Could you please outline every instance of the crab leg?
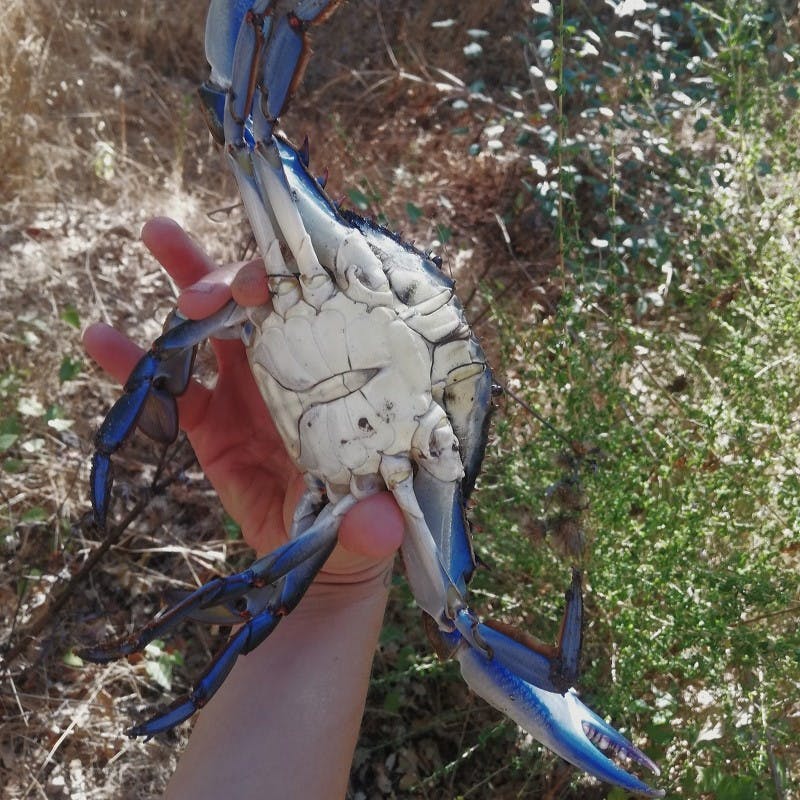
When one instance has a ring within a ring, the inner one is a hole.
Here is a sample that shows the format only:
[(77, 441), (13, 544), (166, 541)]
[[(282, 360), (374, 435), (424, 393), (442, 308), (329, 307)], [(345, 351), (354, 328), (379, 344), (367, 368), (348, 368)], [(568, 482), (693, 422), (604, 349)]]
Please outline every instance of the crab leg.
[(111, 457), (127, 440), (137, 426), (149, 437), (166, 444), (171, 443), (178, 434), (178, 418), (176, 400), (186, 389), (191, 376), (197, 344), (212, 336), (225, 337), (239, 334), (241, 324), (245, 319), (245, 310), (232, 301), (216, 313), (202, 320), (188, 320), (176, 310), (167, 317), (163, 333), (135, 366), (124, 386), (124, 393), (109, 412), (96, 435), (91, 474), (91, 496), (95, 519), (101, 527), (105, 525), (113, 479)]
[[(82, 649), (79, 656), (94, 662), (103, 663), (141, 650), (154, 639), (162, 636), (186, 618), (221, 605), (228, 608), (239, 598), (245, 599), (236, 622), (246, 621), (250, 625), (252, 612), (248, 597), (251, 592), (273, 584), (282, 579), (292, 590), (287, 596), (283, 590), (278, 608), (292, 610), (336, 544), (338, 529), (342, 517), (357, 501), (354, 496), (348, 494), (334, 505), (328, 504), (303, 534), (257, 560), (247, 570), (222, 578), (215, 578), (197, 589), (140, 630), (128, 636)], [(310, 575), (305, 583), (303, 575)], [(281, 615), (289, 612), (282, 609)]]
[(467, 606), (462, 592), (449, 574), (411, 485), (410, 469), (404, 470), (403, 459), (384, 458), (382, 473), (405, 515), (407, 530), (402, 550), (408, 578), (417, 602), (435, 622), (427, 626), (429, 635), (439, 655), (458, 658), (463, 677), (475, 692), (511, 718), (538, 740), (566, 760), (590, 774), (633, 791), (655, 797), (664, 795), (617, 765), (598, 748), (598, 744), (609, 748), (612, 753), (628, 758), (658, 774), (658, 769), (647, 756), (582, 703), (570, 687), (577, 678), (582, 636), (583, 615), (580, 574), (574, 571), (557, 648), (547, 647), (509, 626), (481, 622)]
[(240, 655), (245, 655), (260, 645), (272, 632), (281, 620), (297, 606), (335, 546), (339, 523), (345, 510), (354, 504), (355, 499), (349, 495), (334, 507), (328, 506), (329, 512), (323, 521), (322, 514), (313, 527), (320, 527), (319, 535), (325, 546), (311, 552), (306, 559), (286, 573), (275, 588), (265, 608), (232, 634), (225, 646), (219, 651), (190, 694), (177, 700), (166, 711), (126, 731), (130, 737), (144, 736), (148, 738), (167, 730), (184, 721), (205, 705), (222, 685)]

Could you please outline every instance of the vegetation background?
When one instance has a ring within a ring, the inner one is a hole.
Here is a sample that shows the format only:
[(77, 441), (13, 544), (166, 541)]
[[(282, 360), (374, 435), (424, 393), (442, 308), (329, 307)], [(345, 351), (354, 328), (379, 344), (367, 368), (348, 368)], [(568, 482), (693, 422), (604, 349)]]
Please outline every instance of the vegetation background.
[[(800, 17), (794, 0), (500, 2), (352, 0), (315, 36), (316, 56), (282, 128), (295, 139), (309, 132), (314, 164), (329, 168), (331, 192), (443, 256), (507, 394), (500, 402), (473, 510), (476, 547), (488, 566), (475, 579), (474, 604), (483, 612), (554, 639), (571, 564), (581, 565), (587, 578), (583, 697), (659, 761), (668, 797), (731, 799), (800, 797), (800, 316), (799, 111)], [(220, 635), (192, 626), (142, 656), (101, 668), (81, 663), (71, 648), (149, 619), (166, 588), (190, 586), (245, 563), (250, 556), (182, 443), (167, 456), (138, 437), (119, 460), (116, 520), (105, 540), (86, 520), (88, 463), (93, 432), (118, 391), (81, 353), (80, 328), (102, 318), (144, 343), (156, 336), (174, 293), (137, 239), (142, 222), (157, 213), (175, 216), (220, 260), (238, 257), (249, 241), (238, 197), (196, 107), (195, 87), (206, 75), (202, 44), (204, 8), (177, 1), (9, 0), (0, 13), (0, 292), (0, 542), (4, 567), (0, 573), (0, 794), (6, 798), (152, 797), (162, 790), (188, 734), (186, 727), (148, 744), (127, 741), (122, 730), (149, 705), (184, 691), (219, 644)], [(427, 647), (410, 594), (398, 575), (379, 649), (350, 791), (351, 798), (622, 798), (624, 794), (578, 774), (468, 693), (452, 664), (439, 664)]]

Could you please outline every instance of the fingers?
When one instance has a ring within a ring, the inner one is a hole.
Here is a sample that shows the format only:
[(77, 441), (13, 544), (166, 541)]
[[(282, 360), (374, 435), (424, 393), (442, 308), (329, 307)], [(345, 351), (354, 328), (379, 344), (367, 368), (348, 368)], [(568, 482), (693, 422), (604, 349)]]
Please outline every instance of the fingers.
[(392, 495), (387, 491), (362, 500), (344, 516), (339, 533), (339, 543), (346, 549), (355, 554), (378, 560), (391, 556), (401, 546), (404, 532), (404, 522), (402, 514)]
[(119, 383), (124, 384), (136, 364), (144, 354), (143, 350), (114, 329), (102, 323), (97, 323), (88, 327), (83, 334), (83, 344), (88, 354), (94, 360)]
[(271, 301), (264, 264), (260, 258), (243, 264), (235, 275), (231, 287), (233, 299), (241, 306), (249, 307), (263, 305)]
[(215, 270), (184, 290), (178, 300), (178, 307), (188, 318), (201, 319), (216, 311), (232, 298), (240, 305), (249, 307), (263, 305), (269, 303), (269, 294), (266, 275), (261, 259), (252, 261), (235, 263)]
[(181, 312), (191, 319), (202, 319), (219, 310), (232, 296), (231, 285), (238, 271), (242, 266), (241, 262), (222, 267), (204, 275), (200, 280), (183, 289), (178, 299), (177, 304)]
[(242, 306), (263, 305), (269, 301), (267, 278), (261, 260), (232, 264), (219, 269), (201, 247), (173, 220), (163, 217), (149, 220), (143, 228), (141, 236), (144, 243), (183, 291), (178, 301), (179, 309), (188, 317), (194, 319), (204, 318), (220, 308), (232, 297)]
[(141, 234), (142, 241), (177, 283), (179, 287), (184, 288), (199, 281), (206, 275), (216, 269), (216, 264), (192, 238), (185, 232), (177, 222), (167, 218), (154, 218), (146, 223)]

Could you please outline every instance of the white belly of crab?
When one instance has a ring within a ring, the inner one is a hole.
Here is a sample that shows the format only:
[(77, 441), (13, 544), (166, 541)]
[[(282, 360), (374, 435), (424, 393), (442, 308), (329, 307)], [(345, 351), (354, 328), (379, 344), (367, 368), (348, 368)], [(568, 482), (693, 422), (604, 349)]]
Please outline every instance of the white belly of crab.
[(311, 474), (332, 488), (346, 490), (353, 477), (379, 474), (382, 456), (404, 456), (432, 467), (444, 480), (458, 480), (463, 473), (456, 439), (442, 409), (431, 396), (432, 344), (407, 325), (396, 310), (382, 305), (372, 308), (337, 292), (316, 309), (301, 300), (288, 311), (285, 319), (274, 312), (258, 323), (248, 352), (253, 373), (288, 450), (300, 470)]

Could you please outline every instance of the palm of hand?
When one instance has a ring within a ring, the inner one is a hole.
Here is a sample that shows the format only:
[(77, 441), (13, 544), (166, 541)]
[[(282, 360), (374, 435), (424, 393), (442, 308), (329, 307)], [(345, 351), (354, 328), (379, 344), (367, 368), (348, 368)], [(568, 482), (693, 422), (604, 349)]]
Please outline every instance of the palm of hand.
[[(242, 344), (232, 341), (213, 341), (213, 347), (218, 364), (219, 379), (211, 390), (193, 381), (179, 401), (180, 420), (201, 465), (231, 517), (241, 526), (245, 540), (260, 554), (283, 544), (294, 507), (304, 487), (302, 477), (286, 452), (253, 379)], [(178, 305), (188, 317), (201, 318), (221, 307), (232, 295), (243, 305), (260, 305), (268, 300), (263, 268), (239, 270), (240, 264), (219, 270), (176, 223), (166, 220), (152, 220), (143, 231), (143, 241), (184, 291)], [(402, 539), (403, 519), (391, 496), (383, 493), (358, 504), (343, 520), (339, 538), (347, 549), (338, 546), (323, 571), (328, 579), (350, 581), (384, 568), (386, 558), (393, 554)], [(86, 330), (83, 341), (89, 354), (118, 380), (124, 381), (143, 351), (115, 330), (100, 324)]]

